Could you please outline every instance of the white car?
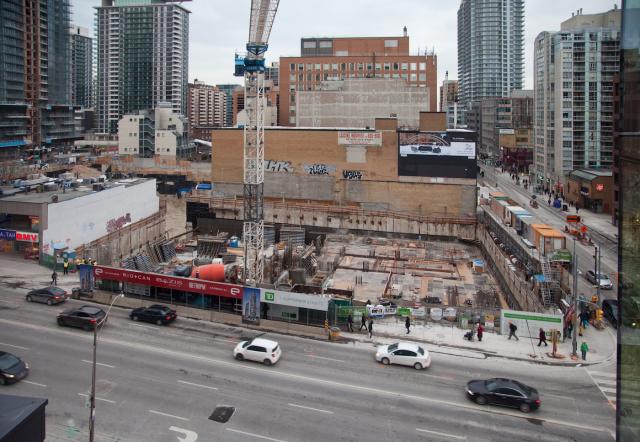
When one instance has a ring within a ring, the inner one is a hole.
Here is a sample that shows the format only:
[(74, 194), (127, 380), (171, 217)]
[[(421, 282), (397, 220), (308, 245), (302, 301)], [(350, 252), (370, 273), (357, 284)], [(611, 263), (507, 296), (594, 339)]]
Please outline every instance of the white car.
[(280, 358), (282, 353), (279, 344), (275, 341), (260, 338), (256, 338), (249, 341), (243, 341), (236, 345), (233, 352), (233, 356), (238, 360), (242, 360), (246, 359), (263, 363), (268, 366), (276, 363)]
[(431, 358), (429, 352), (418, 345), (413, 343), (407, 343), (402, 342), (389, 345), (378, 346), (375, 357), (377, 361), (385, 365), (392, 364), (411, 366), (418, 370), (421, 369), (430, 367), (431, 363)]

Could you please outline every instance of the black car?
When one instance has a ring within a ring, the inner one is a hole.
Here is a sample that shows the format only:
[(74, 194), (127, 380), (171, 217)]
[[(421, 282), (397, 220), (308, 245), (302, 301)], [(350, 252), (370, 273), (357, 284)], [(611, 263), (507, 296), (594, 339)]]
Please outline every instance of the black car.
[(85, 305), (78, 308), (69, 309), (64, 311), (58, 315), (57, 320), (58, 325), (63, 326), (69, 326), (81, 328), (87, 331), (93, 330), (105, 317), (106, 313), (100, 308)]
[(602, 303), (603, 316), (607, 318), (614, 328), (617, 328), (619, 323), (619, 316), (618, 301), (614, 299), (605, 299)]
[(522, 383), (516, 380), (501, 378), (493, 378), (486, 380), (473, 380), (467, 383), (466, 392), (468, 397), (480, 405), (491, 404), (509, 407), (516, 408), (525, 413), (539, 408), (541, 404), (540, 398), (537, 390)]
[(29, 369), (28, 364), (23, 361), (18, 357), (12, 354), (0, 350), (0, 385), (15, 383), (24, 378), (28, 375)]
[(130, 318), (135, 321), (139, 320), (154, 323), (158, 325), (165, 325), (175, 320), (177, 316), (176, 311), (166, 306), (158, 304), (155, 304), (148, 307), (140, 307), (131, 311)]
[(46, 287), (29, 291), (26, 296), (26, 300), (29, 302), (37, 302), (46, 303), (47, 305), (51, 305), (60, 303), (65, 302), (68, 296), (66, 291), (58, 287), (54, 286)]

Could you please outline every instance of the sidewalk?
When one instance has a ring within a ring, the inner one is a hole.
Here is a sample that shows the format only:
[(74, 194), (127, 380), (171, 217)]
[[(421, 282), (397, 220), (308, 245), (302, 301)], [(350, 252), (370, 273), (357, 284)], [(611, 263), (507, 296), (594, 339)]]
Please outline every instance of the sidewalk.
[[(429, 322), (424, 325), (421, 320), (415, 320), (411, 327), (411, 333), (407, 336), (403, 318), (396, 317), (374, 320), (373, 339), (369, 339), (367, 332), (347, 333), (342, 329), (340, 343), (355, 342), (374, 345), (386, 344), (400, 340), (424, 342), (428, 350), (433, 352), (478, 359), (498, 357), (552, 365), (590, 365), (602, 362), (614, 356), (616, 349), (616, 339), (609, 326), (600, 331), (590, 326), (578, 342), (578, 347), (584, 338), (590, 347), (586, 363), (582, 361), (573, 361), (570, 357), (572, 346), (571, 340), (559, 344), (558, 353), (565, 355), (565, 359), (554, 359), (550, 357), (551, 347), (537, 347), (537, 340), (521, 337), (519, 341), (509, 340), (504, 336), (486, 330), (482, 342), (464, 340), (463, 335), (467, 332), (444, 320), (438, 323)], [(199, 321), (178, 321), (175, 327), (200, 332), (212, 332), (222, 325), (234, 326), (259, 331), (290, 335), (319, 340), (327, 340), (328, 336), (324, 328), (280, 321), (261, 320), (259, 327), (243, 324), (240, 315), (190, 307), (176, 306), (178, 316)], [(41, 266), (35, 262), (5, 255), (0, 257), (0, 280), (2, 284), (27, 290), (48, 285), (51, 280), (51, 270)], [(79, 285), (77, 274), (59, 275), (58, 286), (70, 292), (72, 288)], [(151, 302), (131, 297), (126, 297), (117, 301), (114, 306), (118, 308), (135, 308)], [(116, 294), (110, 292), (96, 291), (92, 299), (81, 298), (88, 302), (109, 304)]]

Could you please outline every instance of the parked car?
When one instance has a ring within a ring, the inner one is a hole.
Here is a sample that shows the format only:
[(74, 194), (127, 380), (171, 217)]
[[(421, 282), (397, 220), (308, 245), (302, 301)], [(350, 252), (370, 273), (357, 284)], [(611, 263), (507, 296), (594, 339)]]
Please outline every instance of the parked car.
[(0, 385), (15, 383), (26, 377), (29, 371), (29, 365), (13, 354), (2, 351), (0, 351)]
[(134, 321), (142, 321), (154, 323), (158, 325), (165, 325), (175, 320), (177, 317), (176, 311), (164, 305), (156, 304), (147, 307), (140, 307), (132, 310), (129, 317)]
[(276, 363), (280, 359), (282, 352), (280, 346), (276, 341), (260, 338), (256, 338), (249, 341), (242, 341), (234, 348), (233, 355), (237, 360), (243, 360), (245, 359), (264, 363), (265, 365), (269, 366)]
[(63, 311), (58, 315), (57, 320), (58, 325), (63, 326), (68, 326), (81, 328), (87, 331), (93, 330), (99, 322), (100, 323), (105, 317), (106, 313), (102, 309), (95, 307), (86, 305), (78, 308), (74, 308)]
[(384, 345), (378, 346), (375, 356), (376, 361), (380, 362), (385, 365), (394, 364), (409, 366), (413, 367), (418, 370), (430, 367), (431, 361), (429, 352), (417, 344), (400, 342), (389, 345)]
[(618, 301), (614, 299), (605, 299), (602, 303), (602, 308), (604, 317), (607, 318), (614, 328), (617, 328), (619, 323), (619, 318)]
[(473, 380), (467, 383), (466, 392), (468, 397), (480, 405), (491, 404), (508, 407), (517, 408), (522, 412), (527, 413), (540, 407), (541, 403), (540, 397), (537, 390), (518, 381), (504, 378), (493, 378), (485, 380)]
[[(609, 290), (613, 288), (613, 284), (607, 275), (603, 274), (599, 274), (598, 278), (599, 282), (600, 288), (603, 289)], [(585, 277), (591, 284), (595, 285), (597, 284), (596, 279), (595, 272), (590, 270), (586, 272)]]
[(31, 302), (38, 302), (45, 303), (48, 305), (58, 304), (67, 301), (68, 295), (66, 291), (58, 287), (54, 286), (46, 287), (29, 291), (26, 296), (26, 301)]

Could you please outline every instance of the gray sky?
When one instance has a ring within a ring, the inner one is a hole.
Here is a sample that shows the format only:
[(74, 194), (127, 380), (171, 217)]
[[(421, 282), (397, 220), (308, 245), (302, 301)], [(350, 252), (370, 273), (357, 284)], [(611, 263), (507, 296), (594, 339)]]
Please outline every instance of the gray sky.
[[(270, 46), (266, 56), (267, 62), (278, 61), (280, 56), (299, 56), (300, 37), (335, 36), (401, 36), (403, 26), (407, 26), (412, 53), (435, 49), (438, 59), (438, 85), (444, 78), (444, 73), (448, 70), (450, 79), (457, 79), (457, 10), (461, 1), (454, 0), (281, 0), (270, 40)], [(190, 48), (189, 79), (197, 78), (210, 84), (239, 83), (241, 79), (233, 77), (235, 50), (243, 51), (248, 33), (250, 0), (194, 0), (182, 4), (192, 12), (190, 19)], [(620, 0), (527, 0), (525, 4), (525, 88), (533, 88), (532, 56), (533, 42), (538, 32), (558, 30), (562, 21), (571, 17), (571, 12), (583, 7), (583, 14), (603, 12), (613, 8), (614, 3), (620, 4)], [(75, 24), (92, 28), (94, 8), (101, 0), (72, 0), (73, 10), (72, 20)]]

